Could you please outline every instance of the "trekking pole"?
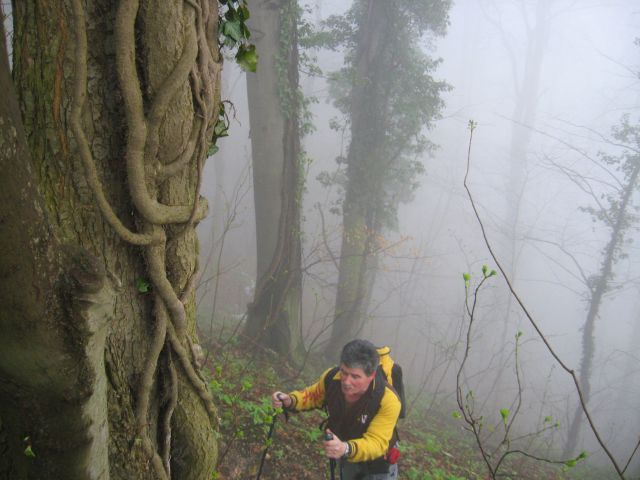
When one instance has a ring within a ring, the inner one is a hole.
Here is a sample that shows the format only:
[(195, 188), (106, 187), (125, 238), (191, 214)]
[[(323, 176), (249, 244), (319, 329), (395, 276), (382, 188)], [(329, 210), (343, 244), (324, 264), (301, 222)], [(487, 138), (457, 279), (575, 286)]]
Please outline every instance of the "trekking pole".
[[(257, 475), (256, 480), (260, 479), (263, 467), (267, 452), (271, 442), (270, 441), (272, 437), (277, 417), (277, 414), (274, 414), (272, 420), (267, 437), (266, 441), (266, 445), (261, 458), (259, 469)], [(285, 416), (285, 421), (288, 422), (288, 412), (284, 406), (283, 402), (283, 412)], [(276, 397), (281, 401), (282, 401), (280, 394)]]
[[(331, 480), (335, 480), (336, 459), (330, 459), (330, 476)], [(327, 432), (324, 437), (325, 441), (328, 441), (333, 439), (334, 438), (332, 434)]]

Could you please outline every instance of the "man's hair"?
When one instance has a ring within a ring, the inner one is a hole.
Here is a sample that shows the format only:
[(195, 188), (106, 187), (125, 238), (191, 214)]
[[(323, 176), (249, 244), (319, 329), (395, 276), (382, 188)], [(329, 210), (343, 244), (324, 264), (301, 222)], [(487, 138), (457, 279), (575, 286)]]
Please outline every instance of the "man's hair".
[(369, 341), (360, 339), (356, 339), (347, 343), (342, 350), (340, 358), (340, 363), (343, 364), (349, 368), (361, 368), (367, 376), (370, 376), (376, 369), (379, 363), (379, 356), (376, 347)]

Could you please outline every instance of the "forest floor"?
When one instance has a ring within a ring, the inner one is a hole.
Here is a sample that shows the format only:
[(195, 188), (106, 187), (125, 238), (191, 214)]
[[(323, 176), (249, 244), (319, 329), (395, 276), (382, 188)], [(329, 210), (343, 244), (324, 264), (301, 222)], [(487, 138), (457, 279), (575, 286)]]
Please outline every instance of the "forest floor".
[[(281, 363), (274, 355), (254, 347), (248, 348), (233, 341), (223, 343), (215, 339), (207, 342), (211, 353), (207, 363), (211, 375), (210, 385), (217, 404), (220, 421), (219, 466), (213, 478), (220, 480), (255, 479), (266, 444), (269, 428), (274, 419), (270, 396), (274, 390), (289, 391), (313, 383), (321, 367), (313, 368), (313, 361), (309, 360), (303, 372), (297, 371), (288, 365)], [(416, 406), (404, 420), (400, 420), (399, 429), (402, 456), (399, 463), (400, 479), (407, 480), (482, 480), (491, 478), (470, 433), (462, 428), (461, 420), (452, 418), (453, 406), (448, 413), (433, 408), (427, 415)], [(269, 443), (261, 476), (261, 480), (282, 480), (329, 479), (329, 462), (321, 454), (321, 432), (318, 426), (325, 416), (322, 411), (291, 414), (287, 423), (283, 414), (276, 414), (272, 439)], [(519, 456), (501, 468), (501, 479), (559, 480), (586, 478), (569, 469)]]

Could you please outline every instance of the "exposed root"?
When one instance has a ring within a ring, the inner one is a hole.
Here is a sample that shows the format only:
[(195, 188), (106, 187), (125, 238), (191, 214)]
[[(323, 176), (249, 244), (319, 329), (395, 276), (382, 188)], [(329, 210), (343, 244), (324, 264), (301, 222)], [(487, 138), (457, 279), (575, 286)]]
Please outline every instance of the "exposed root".
[(213, 424), (217, 422), (215, 407), (213, 403), (213, 398), (206, 385), (199, 376), (191, 361), (189, 353), (184, 347), (178, 338), (175, 331), (171, 325), (168, 325), (167, 334), (173, 350), (178, 357), (179, 363), (194, 389), (202, 401), (205, 408), (206, 409)]
[(171, 348), (169, 344), (165, 342), (166, 357), (166, 369), (168, 374), (164, 377), (167, 384), (167, 401), (162, 418), (161, 428), (162, 440), (160, 447), (161, 451), (161, 455), (165, 469), (169, 477), (171, 476), (171, 468), (170, 464), (171, 458), (171, 438), (172, 434), (171, 425), (171, 421), (178, 399), (178, 379), (176, 369), (172, 357)]
[(168, 322), (168, 313), (160, 295), (156, 295), (155, 302), (155, 310), (156, 326), (151, 344), (145, 361), (145, 365), (142, 376), (139, 383), (137, 395), (137, 402), (135, 414), (139, 438), (141, 439), (143, 449), (146, 455), (150, 458), (157, 475), (161, 478), (170, 478), (167, 471), (164, 469), (162, 460), (153, 445), (149, 433), (148, 413), (149, 411), (150, 395), (154, 381), (154, 375), (157, 369), (158, 361), (165, 341)]

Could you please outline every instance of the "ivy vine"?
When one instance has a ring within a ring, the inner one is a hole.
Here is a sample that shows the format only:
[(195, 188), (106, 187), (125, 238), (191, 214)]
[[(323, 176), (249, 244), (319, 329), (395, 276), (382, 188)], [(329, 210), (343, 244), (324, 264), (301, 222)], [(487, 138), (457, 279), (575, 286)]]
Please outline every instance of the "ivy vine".
[(257, 68), (257, 55), (255, 46), (249, 42), (251, 34), (249, 29), (246, 24), (250, 14), (246, 0), (219, 0), (219, 4), (224, 8), (220, 8), (220, 15), (219, 30), (220, 34), (219, 41), (221, 48), (225, 48), (229, 50), (237, 49), (235, 56), (235, 60), (244, 71), (255, 72)]

